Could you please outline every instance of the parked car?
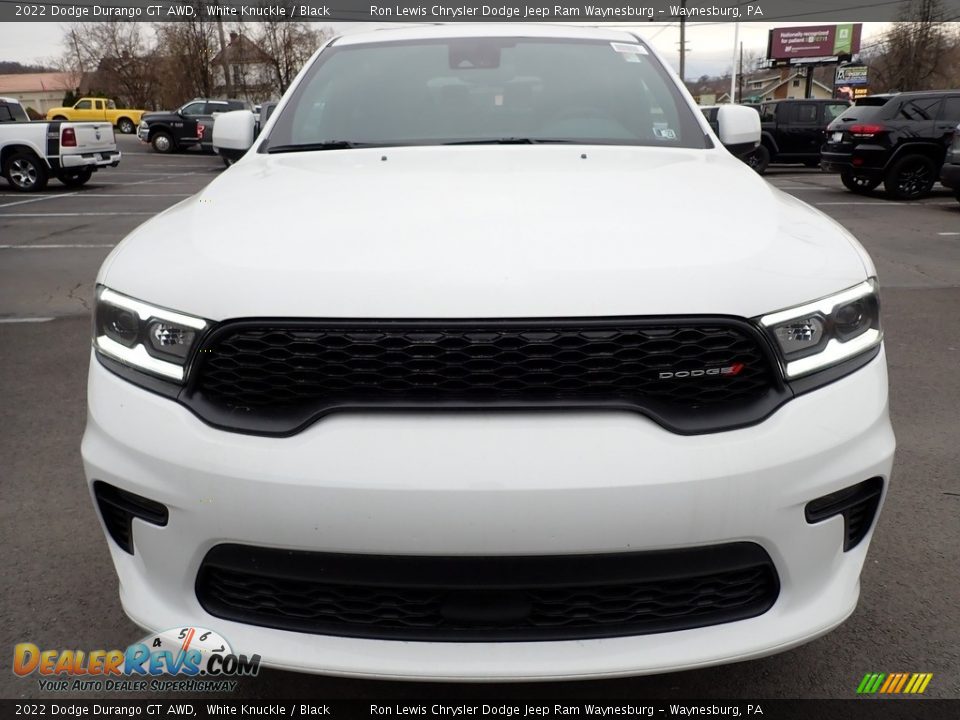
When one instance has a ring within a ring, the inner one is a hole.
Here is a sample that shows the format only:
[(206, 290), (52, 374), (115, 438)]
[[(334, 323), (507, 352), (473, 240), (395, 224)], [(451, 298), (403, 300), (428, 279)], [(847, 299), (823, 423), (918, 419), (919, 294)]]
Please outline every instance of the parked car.
[(928, 195), (939, 176), (947, 150), (953, 139), (955, 126), (960, 122), (960, 90), (948, 91), (906, 92), (890, 96), (882, 105), (854, 106), (834, 120), (827, 129), (828, 137), (822, 149), (822, 167), (825, 171), (840, 174), (844, 186), (856, 193), (868, 193), (883, 183), (888, 196), (901, 200), (914, 200)]
[[(250, 150), (197, 194), (147, 221), (120, 243), (98, 273), (83, 458), (85, 474), (119, 578), (123, 608), (142, 627), (223, 627), (233, 648), (261, 654), (266, 665), (351, 676), (459, 680), (591, 678), (699, 667), (780, 652), (825, 634), (855, 611), (868, 546), (889, 481), (894, 453), (875, 267), (861, 245), (837, 222), (771, 186), (722, 147), (760, 141), (758, 113), (732, 104), (719, 108), (715, 133), (653, 46), (626, 30), (606, 27), (453, 23), (361, 32), (330, 40), (307, 62), (258, 136), (250, 110), (220, 114), (214, 130), (222, 146)], [(722, 220), (748, 200), (756, 233)]]
[[(719, 124), (718, 120), (720, 105), (711, 105), (709, 106), (700, 106), (700, 109), (714, 133), (719, 133)], [(757, 142), (731, 146), (726, 146), (729, 151), (744, 162), (748, 162), (748, 159), (758, 146)]]
[(29, 122), (29, 118), (19, 101), (13, 98), (0, 97), (0, 123), (11, 122)]
[(960, 124), (954, 130), (952, 142), (947, 151), (944, 163), (941, 169), (940, 178), (942, 184), (947, 188), (952, 189), (958, 201), (960, 201)]
[(29, 192), (43, 190), (52, 176), (68, 187), (79, 187), (89, 181), (93, 173), (102, 168), (118, 166), (122, 154), (117, 148), (112, 126), (108, 123), (51, 121), (53, 122), (22, 122), (0, 123), (0, 169), (8, 182), (16, 191)]
[(760, 104), (762, 135), (761, 144), (747, 159), (748, 164), (762, 175), (771, 163), (801, 163), (811, 167), (818, 167), (820, 160), (820, 150), (825, 138), (825, 129), (832, 120), (849, 107), (847, 101), (828, 99), (791, 99), (770, 101)]
[(240, 100), (194, 98), (176, 110), (169, 112), (154, 112), (144, 115), (138, 129), (138, 136), (142, 142), (151, 144), (154, 150), (160, 153), (167, 153), (196, 146), (207, 152), (212, 152), (212, 132), (215, 117), (224, 112), (251, 108), (250, 103)]
[(118, 109), (114, 101), (109, 99), (84, 97), (80, 99), (71, 107), (57, 107), (50, 110), (46, 113), (46, 120), (61, 121), (65, 120), (74, 121), (104, 121), (108, 122), (123, 134), (133, 134), (145, 110), (127, 109)]

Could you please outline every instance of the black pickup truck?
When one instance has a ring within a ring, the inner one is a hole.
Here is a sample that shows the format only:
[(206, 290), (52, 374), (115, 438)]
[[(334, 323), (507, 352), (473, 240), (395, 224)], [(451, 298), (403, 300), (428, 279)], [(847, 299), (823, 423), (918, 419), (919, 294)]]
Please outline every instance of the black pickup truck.
[(823, 99), (789, 99), (771, 101), (760, 104), (757, 108), (760, 113), (762, 134), (760, 146), (745, 159), (758, 173), (763, 174), (771, 163), (802, 163), (810, 167), (818, 167), (820, 160), (820, 151), (825, 139), (826, 128), (832, 121), (849, 107), (849, 103), (843, 100)]
[(212, 152), (212, 129), (215, 114), (236, 110), (251, 109), (250, 103), (242, 100), (234, 100), (194, 98), (176, 110), (169, 112), (153, 112), (143, 115), (138, 130), (138, 136), (142, 142), (149, 143), (157, 153), (168, 153), (187, 148), (198, 147), (203, 151)]

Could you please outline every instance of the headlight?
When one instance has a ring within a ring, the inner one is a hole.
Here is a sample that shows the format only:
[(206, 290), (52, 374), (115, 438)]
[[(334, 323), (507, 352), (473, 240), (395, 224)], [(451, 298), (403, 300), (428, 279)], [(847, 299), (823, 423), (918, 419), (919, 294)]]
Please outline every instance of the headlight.
[(863, 283), (831, 296), (804, 305), (763, 316), (758, 320), (776, 342), (782, 356), (785, 377), (789, 380), (827, 368), (871, 350), (880, 344), (882, 337), (879, 314), (879, 298), (876, 280), (872, 278)]
[(139, 370), (179, 382), (184, 380), (184, 368), (194, 344), (208, 326), (205, 320), (148, 304), (100, 286), (97, 293), (94, 327), (94, 346), (99, 353)]

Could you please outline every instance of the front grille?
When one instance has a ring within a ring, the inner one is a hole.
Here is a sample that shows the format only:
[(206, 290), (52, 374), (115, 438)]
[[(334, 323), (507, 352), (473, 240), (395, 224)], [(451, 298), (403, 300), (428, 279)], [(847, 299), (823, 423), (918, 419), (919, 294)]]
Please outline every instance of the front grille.
[(784, 397), (770, 354), (756, 330), (744, 322), (726, 318), (702, 319), (538, 320), (524, 321), (250, 321), (225, 324), (204, 341), (185, 401), (203, 418), (218, 426), (245, 431), (282, 434), (292, 432), (329, 411), (347, 408), (458, 408), (617, 407), (638, 410), (677, 432), (699, 432), (746, 425), (764, 418)]
[(682, 630), (747, 619), (768, 611), (780, 593), (774, 563), (760, 546), (748, 542), (727, 545), (641, 553), (531, 557), (434, 557), (327, 554), (232, 545), (217, 545), (204, 558), (196, 583), (197, 597), (206, 611), (216, 617), (249, 624), (307, 633), (383, 639), (447, 641), (527, 641), (626, 636)]

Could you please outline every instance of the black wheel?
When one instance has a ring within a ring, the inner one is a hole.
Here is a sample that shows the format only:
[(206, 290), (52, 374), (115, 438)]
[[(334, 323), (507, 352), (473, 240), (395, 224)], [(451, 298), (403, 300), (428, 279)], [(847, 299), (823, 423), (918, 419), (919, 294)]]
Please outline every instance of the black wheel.
[(25, 151), (16, 151), (9, 156), (3, 168), (3, 174), (14, 189), (21, 192), (32, 192), (42, 190), (47, 184), (49, 177), (47, 166), (33, 153)]
[(136, 129), (133, 121), (128, 118), (120, 118), (117, 124), (118, 130), (123, 134), (132, 134)]
[(66, 117), (61, 115), (57, 115), (52, 118), (52, 120), (57, 121), (66, 121), (67, 119)]
[(844, 186), (852, 192), (865, 195), (874, 190), (881, 182), (882, 178), (872, 178), (856, 174), (852, 172), (845, 172), (841, 174), (841, 180)]
[(235, 161), (225, 156), (221, 155), (221, 159), (224, 165), (228, 168), (233, 165)]
[(904, 200), (913, 200), (922, 198), (929, 194), (936, 180), (937, 166), (933, 160), (923, 155), (906, 155), (895, 162), (888, 171), (884, 179), (884, 186), (888, 194), (895, 199)]
[(176, 149), (175, 144), (171, 135), (165, 132), (157, 132), (150, 141), (153, 148), (156, 152), (165, 154), (173, 152)]
[(747, 164), (759, 174), (764, 174), (770, 162), (770, 152), (764, 145), (760, 145), (751, 153), (746, 158)]
[(65, 171), (58, 176), (61, 183), (68, 187), (80, 187), (87, 183), (93, 175), (93, 171), (90, 167), (77, 170), (69, 171)]

